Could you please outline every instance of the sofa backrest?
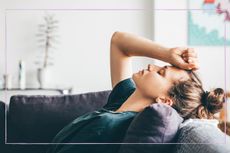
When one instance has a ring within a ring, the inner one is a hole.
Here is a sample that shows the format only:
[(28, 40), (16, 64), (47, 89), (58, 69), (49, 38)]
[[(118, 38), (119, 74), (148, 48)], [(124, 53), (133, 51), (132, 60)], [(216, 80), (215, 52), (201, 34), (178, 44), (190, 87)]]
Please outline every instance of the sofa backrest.
[(73, 95), (46, 96), (24, 96), (20, 95), (16, 96), (12, 96), (10, 101), (9, 108), (7, 123), (7, 142), (12, 143), (51, 143), (52, 139), (62, 128), (73, 120), (77, 117), (88, 112), (90, 112), (100, 108), (106, 104), (109, 94), (112, 91), (108, 90), (107, 91), (93, 92), (81, 94)]

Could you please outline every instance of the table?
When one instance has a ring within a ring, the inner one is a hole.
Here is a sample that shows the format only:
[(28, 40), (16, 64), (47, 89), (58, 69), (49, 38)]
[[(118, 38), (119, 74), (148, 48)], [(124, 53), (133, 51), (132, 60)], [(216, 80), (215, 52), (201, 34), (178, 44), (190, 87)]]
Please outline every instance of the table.
[(17, 88), (12, 88), (8, 89), (4, 88), (0, 88), (0, 101), (2, 101), (8, 104), (10, 100), (10, 97), (14, 95), (64, 95), (71, 94), (72, 92), (72, 87), (68, 87), (70, 88), (27, 88), (23, 89)]

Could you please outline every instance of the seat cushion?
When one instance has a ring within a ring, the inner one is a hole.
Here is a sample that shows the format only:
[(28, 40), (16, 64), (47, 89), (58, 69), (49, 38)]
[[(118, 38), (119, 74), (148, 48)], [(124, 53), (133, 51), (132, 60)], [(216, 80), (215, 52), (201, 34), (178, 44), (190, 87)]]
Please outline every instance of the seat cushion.
[(132, 145), (122, 144), (120, 149), (120, 153), (137, 153), (141, 152), (150, 153), (166, 152), (170, 150), (173, 145), (167, 144), (169, 145), (155, 144), (158, 143), (171, 143), (175, 142), (176, 138), (176, 134), (178, 130), (179, 126), (182, 122), (183, 120), (176, 111), (171, 107), (167, 105), (161, 103), (157, 103), (151, 105), (144, 110), (135, 117), (127, 131), (125, 138), (123, 142), (126, 143), (139, 143)]

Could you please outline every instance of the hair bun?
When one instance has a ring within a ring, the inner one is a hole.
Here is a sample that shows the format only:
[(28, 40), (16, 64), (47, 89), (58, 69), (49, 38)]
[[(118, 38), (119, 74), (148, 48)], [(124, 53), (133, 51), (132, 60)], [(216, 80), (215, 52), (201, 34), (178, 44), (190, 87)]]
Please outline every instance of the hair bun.
[(204, 92), (202, 96), (202, 104), (207, 108), (210, 113), (214, 114), (218, 112), (222, 109), (223, 105), (223, 104), (225, 101), (225, 94), (223, 89), (221, 88), (216, 88), (215, 90), (208, 92)]

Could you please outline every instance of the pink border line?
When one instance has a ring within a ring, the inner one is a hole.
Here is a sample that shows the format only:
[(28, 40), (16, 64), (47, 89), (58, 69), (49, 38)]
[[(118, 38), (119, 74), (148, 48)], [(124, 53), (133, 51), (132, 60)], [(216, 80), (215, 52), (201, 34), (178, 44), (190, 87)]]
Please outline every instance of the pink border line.
[(163, 144), (161, 145), (166, 144), (176, 144), (174, 145), (179, 144), (188, 144), (192, 145), (203, 144), (226, 144), (224, 143), (7, 143), (5, 144), (10, 144), (25, 145), (42, 145), (40, 144), (45, 145), (51, 145), (49, 144), (54, 145), (58, 144), (73, 145), (77, 145), (77, 144), (81, 145), (96, 144), (102, 145), (107, 144), (138, 144), (136, 145), (141, 144), (139, 145), (144, 144), (152, 145), (157, 144)]
[(81, 8), (65, 9), (52, 8), (50, 9), (39, 9), (41, 8), (35, 9), (24, 9), (20, 8), (22, 9), (5, 9), (5, 11), (49, 11), (47, 10), (52, 11), (83, 11), (81, 10), (88, 11), (215, 11), (215, 9), (172, 9), (168, 8), (162, 9), (152, 9), (136, 8)]
[[(224, 89), (226, 93), (227, 90), (227, 85), (226, 87), (227, 81), (227, 76), (226, 78), (227, 74), (226, 75), (227, 68), (227, 64), (226, 49), (227, 40), (226, 33), (226, 20), (224, 23), (224, 57), (225, 55), (224, 61), (224, 65), (225, 65), (224, 69), (225, 75), (224, 73), (225, 79), (224, 77), (225, 83)], [(224, 116), (225, 120), (225, 127), (224, 125), (225, 129), (225, 143), (227, 143), (227, 130), (226, 132), (227, 128), (227, 124), (226, 126), (227, 118), (227, 110), (228, 106), (227, 108), (228, 103), (227, 105), (228, 101), (227, 103), (228, 99), (226, 95), (225, 97), (225, 101), (226, 105), (225, 112), (226, 112), (225, 114), (225, 118)]]
[[(20, 9), (6, 9), (4, 10), (5, 18), (5, 71), (7, 74), (7, 11), (51, 11), (83, 11), (81, 10), (88, 11), (204, 11), (211, 10), (215, 11), (215, 9), (166, 9), (151, 9), (135, 8), (137, 9), (131, 8), (118, 9), (112, 8), (108, 9), (102, 8), (96, 8), (98, 9), (93, 8), (89, 8), (65, 9), (58, 9), (54, 8), (50, 9), (22, 9), (18, 8)], [(70, 144), (68, 145), (77, 144), (103, 144), (147, 144), (191, 144), (195, 145), (198, 144), (226, 144), (226, 121), (225, 124), (225, 143), (7, 143), (7, 107), (5, 104), (5, 144), (9, 144), (26, 145), (41, 145), (60, 144)], [(226, 23), (224, 23), (224, 54), (225, 56), (224, 61), (225, 67), (224, 65), (225, 73), (225, 92), (226, 90), (226, 38)], [(227, 118), (227, 100), (226, 103), (226, 110), (225, 121)], [(5, 98), (7, 101), (7, 94), (5, 89)]]
[[(7, 74), (8, 73), (7, 68), (7, 62), (8, 64), (7, 59), (7, 16), (5, 11), (4, 13), (5, 17), (4, 15), (5, 25), (4, 23), (5, 27), (5, 74)], [(7, 144), (7, 105), (5, 105), (5, 144)], [(5, 103), (7, 100), (7, 92), (5, 88), (5, 95), (4, 93)]]

